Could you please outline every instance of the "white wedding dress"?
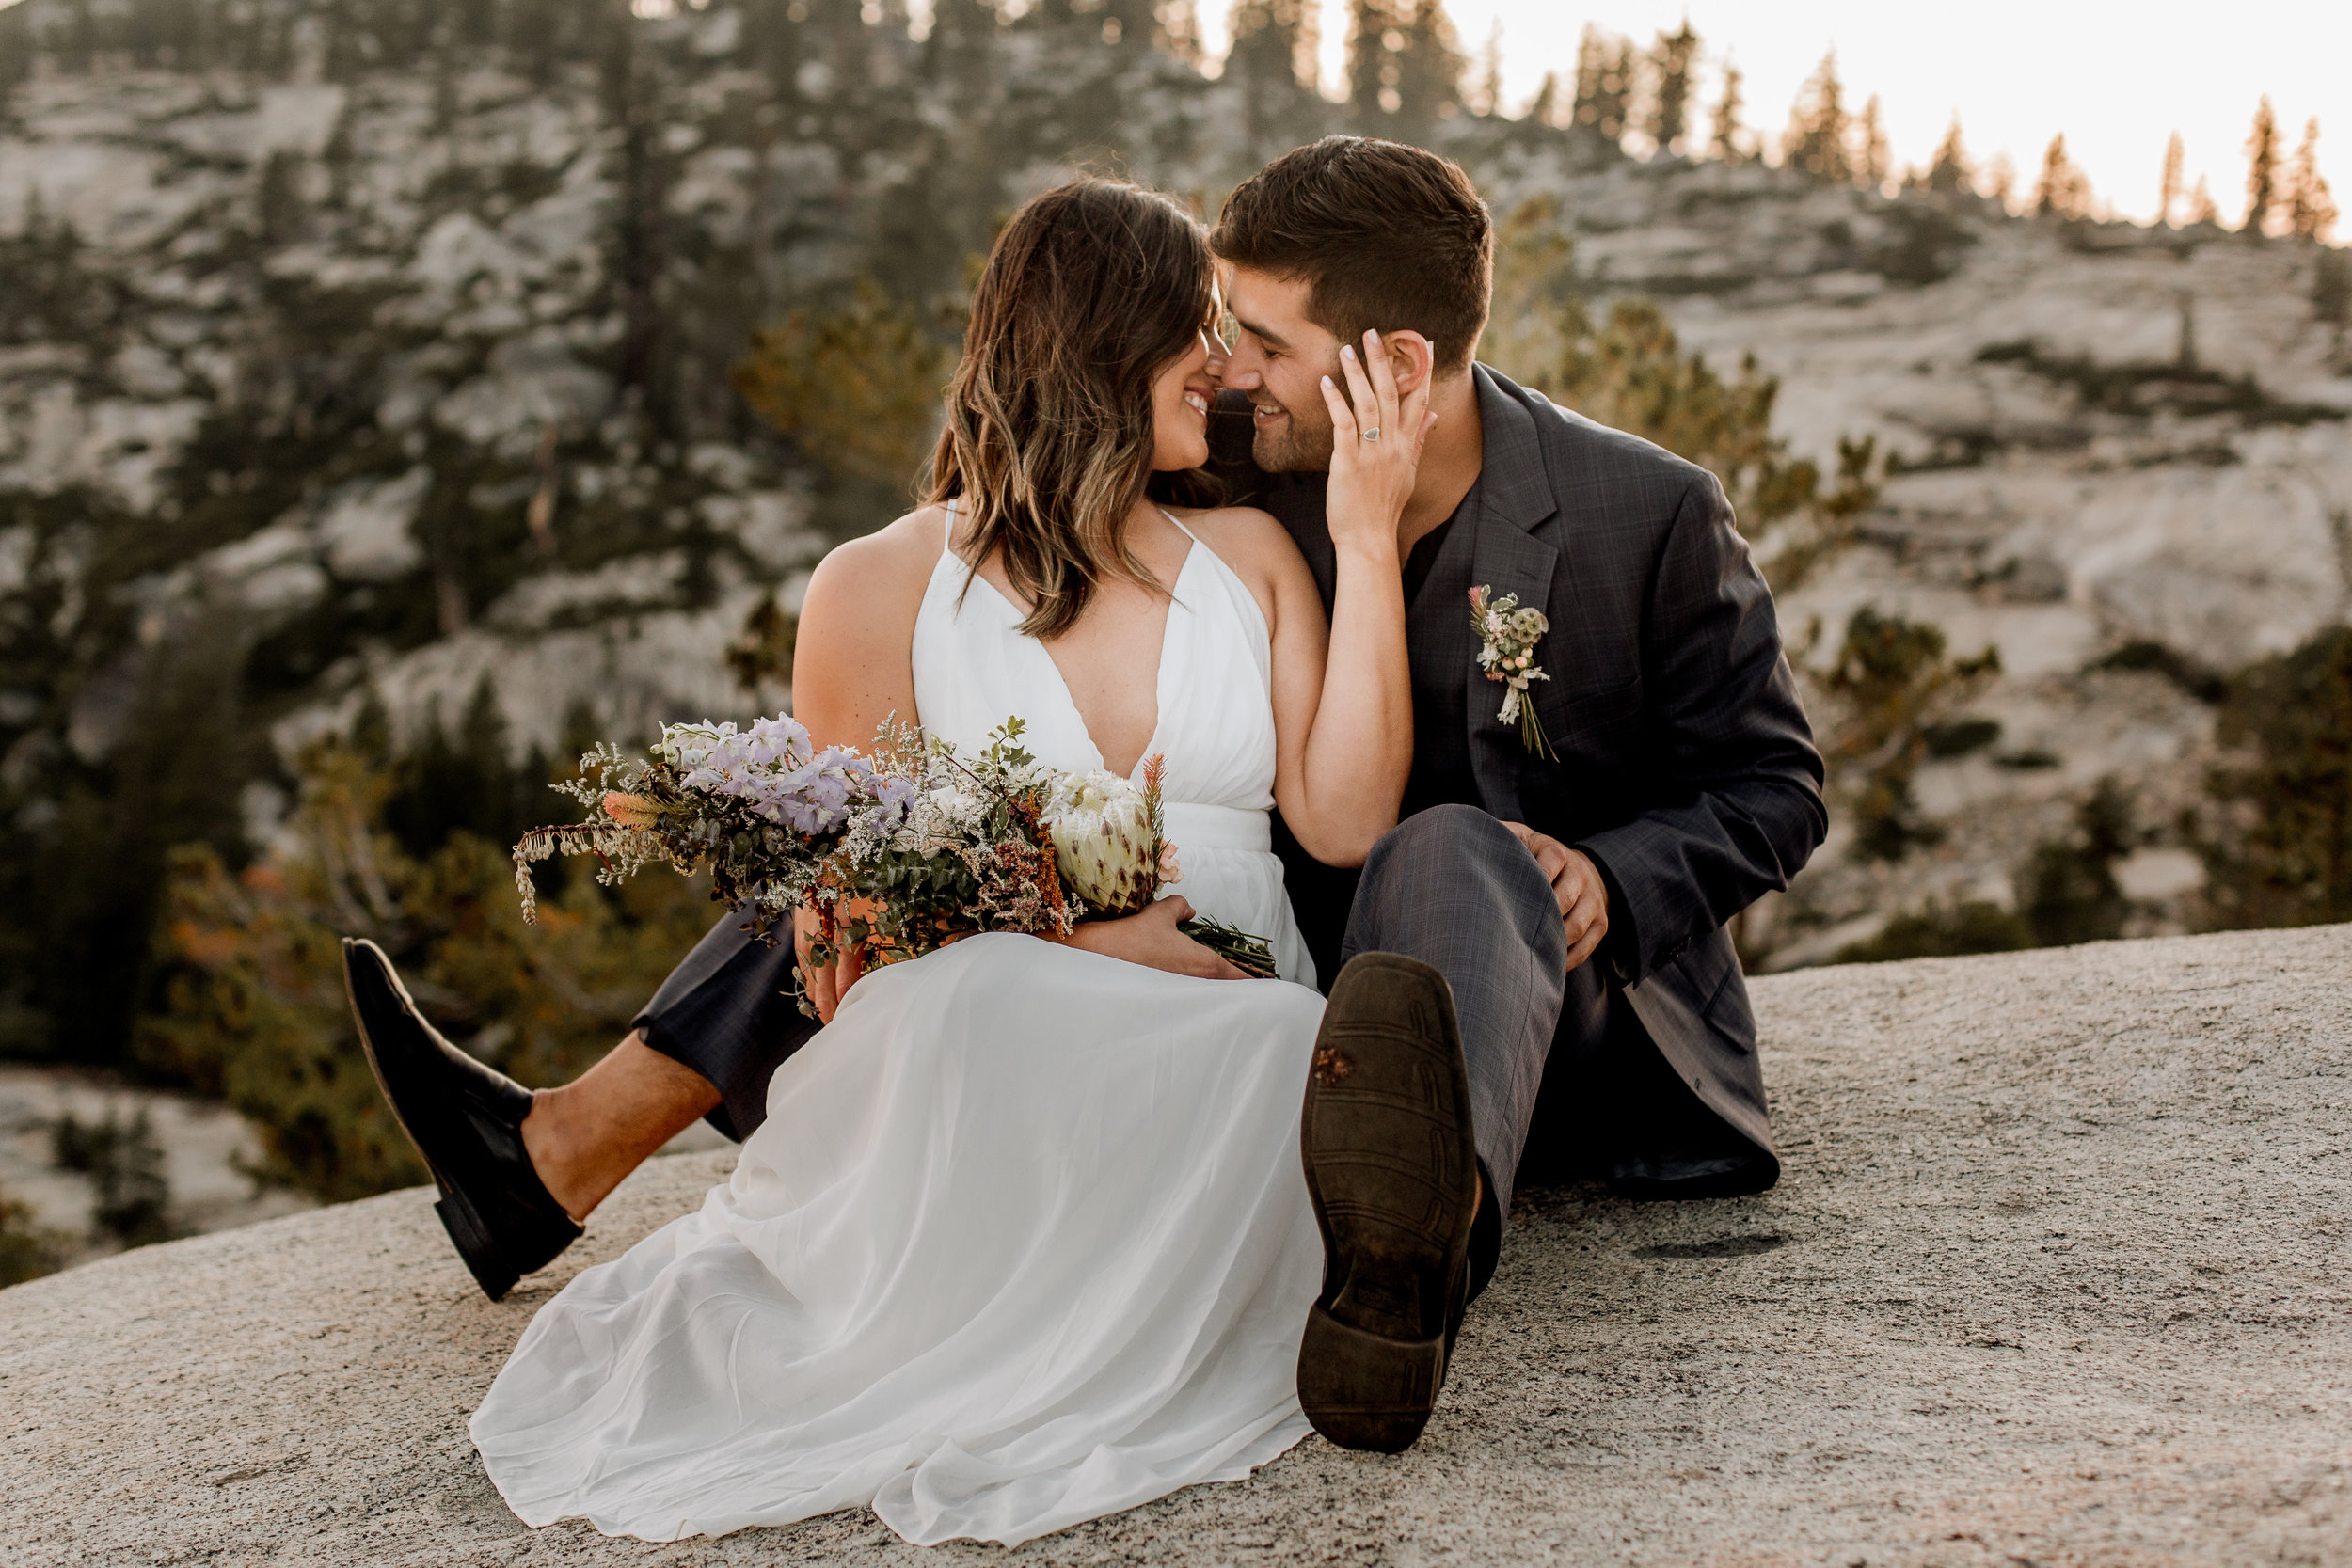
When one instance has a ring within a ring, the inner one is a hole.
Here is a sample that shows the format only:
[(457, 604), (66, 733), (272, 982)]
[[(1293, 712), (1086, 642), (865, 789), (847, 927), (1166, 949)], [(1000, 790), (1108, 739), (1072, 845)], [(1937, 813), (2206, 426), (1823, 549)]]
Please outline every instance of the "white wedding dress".
[[(1155, 751), (1167, 756), (1168, 826), (1197, 911), (1272, 939), (1284, 980), (1213, 981), (1183, 977), (1017, 935), (988, 934), (864, 976), (834, 1019), (774, 1074), (767, 1118), (700, 1209), (579, 1276), (538, 1312), (470, 1423), (490, 1479), (529, 1525), (582, 1514), (604, 1532), (660, 1541), (790, 1522), (861, 1504), (917, 1544), (967, 1536), (1012, 1544), (1206, 1481), (1242, 1479), (1309, 1432), (1295, 1394), (1295, 1357), (1324, 1261), (1299, 1162), (1300, 1107), (1322, 1005), (1267, 837), (1275, 759), (1267, 628), (1256, 602), (1229, 566), (1196, 540), (1175, 583), (1158, 672)], [(962, 746), (1018, 713), (1038, 757), (1066, 770), (1103, 765), (1055, 664), (1007, 600), (944, 550), (917, 616), (913, 665), (922, 722)]]

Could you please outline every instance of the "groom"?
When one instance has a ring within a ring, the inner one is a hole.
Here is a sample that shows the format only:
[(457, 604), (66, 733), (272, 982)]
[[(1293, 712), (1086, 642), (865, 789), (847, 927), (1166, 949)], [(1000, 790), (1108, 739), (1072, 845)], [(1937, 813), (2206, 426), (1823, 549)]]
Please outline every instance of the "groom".
[[(1301, 1145), (1327, 1248), (1326, 1284), (1301, 1351), (1300, 1397), (1320, 1430), (1344, 1446), (1392, 1450), (1410, 1445), (1437, 1400), (1463, 1308), (1493, 1274), (1516, 1180), (1583, 1175), (1636, 1197), (1708, 1197), (1762, 1191), (1778, 1179), (1747, 992), (1724, 923), (1803, 865), (1825, 832), (1821, 769), (1780, 642), (1772, 602), (1714, 477), (1652, 445), (1570, 414), (1472, 360), (1491, 293), (1491, 222), (1465, 174), (1438, 155), (1395, 143), (1336, 136), (1282, 156), (1233, 193), (1213, 235), (1237, 329), (1215, 437), (1235, 499), (1265, 507), (1290, 529), (1330, 602), (1336, 568), (1322, 499), (1336, 433), (1319, 389), (1344, 350), (1384, 361), (1402, 396), (1427, 384), (1437, 418), (1401, 527), (1417, 749), (1401, 820), (1358, 874), (1317, 865), (1279, 832), (1293, 903), (1332, 994), (1309, 1085)], [(574, 1084), (532, 1095), (441, 1041), (372, 943), (344, 944), (354, 1007), (378, 1082), (434, 1170), (451, 1239), (493, 1300), (570, 1243), (583, 1216), (636, 1164), (699, 1116), (739, 1139), (763, 1120), (770, 1075), (814, 1030), (790, 1001), (792, 953), (746, 940), (729, 916), (673, 973), (615, 1051)], [(1545, 613), (1530, 699), (1555, 756), (1530, 750), (1481, 666), (1470, 599), (1478, 586)], [(1347, 439), (1389, 436), (1362, 419)]]

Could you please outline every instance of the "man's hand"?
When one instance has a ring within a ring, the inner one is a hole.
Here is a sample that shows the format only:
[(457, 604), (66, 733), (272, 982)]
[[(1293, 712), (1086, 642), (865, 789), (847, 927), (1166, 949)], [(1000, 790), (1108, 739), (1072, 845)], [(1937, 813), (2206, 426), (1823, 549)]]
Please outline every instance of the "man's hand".
[(1563, 920), (1567, 947), (1565, 968), (1572, 972), (1586, 961), (1597, 949), (1609, 928), (1607, 888), (1591, 858), (1517, 821), (1504, 821), (1502, 825), (1530, 850), (1551, 887)]

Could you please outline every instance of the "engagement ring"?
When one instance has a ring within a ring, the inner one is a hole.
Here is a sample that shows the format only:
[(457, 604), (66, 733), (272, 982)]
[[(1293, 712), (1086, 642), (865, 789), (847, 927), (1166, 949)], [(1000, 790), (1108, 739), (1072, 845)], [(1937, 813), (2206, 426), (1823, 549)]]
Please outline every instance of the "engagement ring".
[(1361, 439), (1367, 442), (1376, 442), (1380, 437), (1381, 431), (1377, 426), (1365, 429), (1361, 433)]

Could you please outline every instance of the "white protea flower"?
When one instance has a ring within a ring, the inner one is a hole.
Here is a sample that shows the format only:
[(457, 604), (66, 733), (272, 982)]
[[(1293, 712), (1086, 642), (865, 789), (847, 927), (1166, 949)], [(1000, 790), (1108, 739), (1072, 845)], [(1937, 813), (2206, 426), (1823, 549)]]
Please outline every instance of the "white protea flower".
[(1046, 807), (1045, 825), (1056, 846), (1057, 868), (1069, 890), (1092, 908), (1113, 916), (1136, 912), (1148, 906), (1161, 882), (1161, 846), (1152, 831), (1148, 797), (1141, 787), (1104, 769), (1066, 774), (1056, 781)]

